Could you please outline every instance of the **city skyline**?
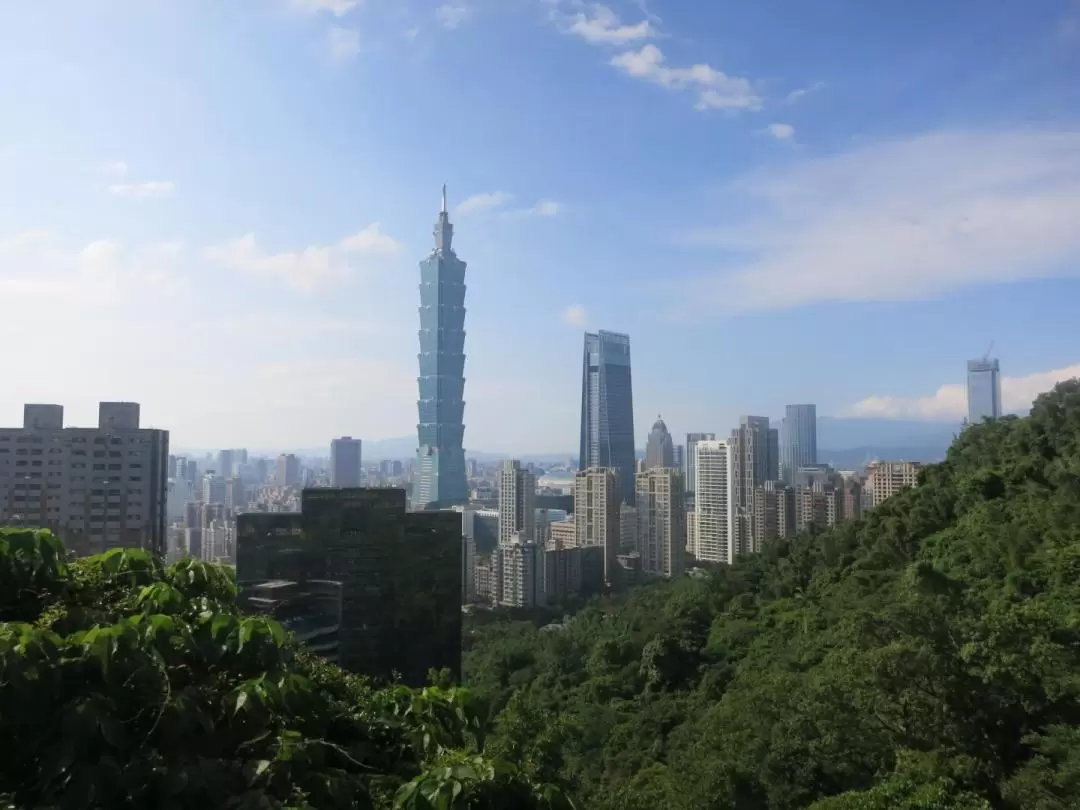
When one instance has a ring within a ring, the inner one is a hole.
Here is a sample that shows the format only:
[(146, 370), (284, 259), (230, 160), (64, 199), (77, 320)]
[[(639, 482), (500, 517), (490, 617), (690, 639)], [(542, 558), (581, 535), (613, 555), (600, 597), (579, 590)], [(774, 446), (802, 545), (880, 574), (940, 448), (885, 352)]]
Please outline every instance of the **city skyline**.
[[(517, 453), (572, 449), (579, 419), (576, 357), (582, 332), (601, 328), (630, 333), (635, 343), (635, 424), (645, 425), (660, 412), (673, 432), (727, 429), (744, 412), (779, 417), (790, 402), (816, 402), (820, 414), (959, 420), (966, 414), (962, 365), (995, 339), (1001, 362), (1003, 412), (1026, 408), (1034, 394), (1080, 372), (1080, 327), (1069, 308), (1079, 295), (1080, 236), (1073, 225), (1080, 210), (1080, 48), (1069, 34), (1076, 4), (1053, 0), (1034, 10), (1008, 6), (974, 18), (964, 4), (920, 1), (869, 15), (864, 4), (843, 0), (821, 13), (795, 2), (724, 9), (683, 0), (588, 3), (474, 0), (451, 18), (423, 0), (389, 4), (108, 0), (90, 5), (11, 4), (0, 27), (0, 68), (23, 79), (0, 90), (9, 123), (0, 136), (0, 289), (12, 306), (0, 332), (9, 342), (0, 424), (17, 424), (23, 401), (66, 403), (72, 424), (91, 423), (97, 400), (135, 400), (184, 446), (324, 446), (331, 436), (396, 437), (415, 431), (415, 257), (424, 255), (434, 188), (449, 182), (470, 268), (467, 448)], [(845, 350), (795, 356), (808, 333)]]

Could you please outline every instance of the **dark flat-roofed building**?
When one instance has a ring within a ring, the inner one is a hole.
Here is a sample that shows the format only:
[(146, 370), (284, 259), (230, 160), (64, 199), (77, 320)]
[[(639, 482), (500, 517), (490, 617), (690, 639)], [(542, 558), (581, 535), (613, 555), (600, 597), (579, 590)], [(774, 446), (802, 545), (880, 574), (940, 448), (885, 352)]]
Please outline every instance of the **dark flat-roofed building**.
[[(462, 547), (460, 514), (452, 512), (406, 512), (406, 494), (402, 489), (320, 488), (303, 490), (300, 513), (240, 514), (237, 531), (237, 579), (245, 606), (260, 610), (268, 597), (268, 583), (284, 581), (297, 584), (299, 596), (288, 604), (311, 604), (311, 617), (289, 613), (290, 620), (324, 645), (322, 652), (352, 672), (386, 680), (398, 677), (408, 685), (424, 685), (429, 669), (449, 669), (455, 681), (460, 677), (461, 639)], [(329, 653), (330, 625), (337, 618), (336, 647)], [(335, 613), (332, 599), (339, 602)]]

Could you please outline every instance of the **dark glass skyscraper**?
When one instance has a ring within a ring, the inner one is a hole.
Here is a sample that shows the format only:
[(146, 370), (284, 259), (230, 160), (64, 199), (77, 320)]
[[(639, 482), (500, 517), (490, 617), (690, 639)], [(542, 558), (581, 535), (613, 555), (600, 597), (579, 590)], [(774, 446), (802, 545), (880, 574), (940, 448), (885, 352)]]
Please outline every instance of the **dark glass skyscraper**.
[(412, 503), (414, 509), (439, 508), (468, 502), (468, 491), (463, 444), (464, 378), (465, 262), (459, 259), (452, 249), (453, 227), (449, 220), (444, 186), (441, 212), (434, 231), (435, 249), (421, 264), (419, 353), (418, 448), (414, 471)]
[(788, 405), (782, 422), (780, 454), (781, 474), (783, 480), (789, 484), (794, 484), (795, 475), (801, 467), (812, 466), (817, 463), (816, 405), (811, 404)]
[(629, 335), (602, 331), (585, 334), (584, 342), (579, 470), (584, 470), (597, 467), (612, 468), (618, 471), (619, 487), (623, 502), (634, 503), (636, 462), (634, 438), (632, 387)]
[(984, 418), (999, 419), (1002, 414), (999, 360), (986, 357), (979, 360), (968, 361), (967, 388), (968, 410), (968, 424), (979, 424)]

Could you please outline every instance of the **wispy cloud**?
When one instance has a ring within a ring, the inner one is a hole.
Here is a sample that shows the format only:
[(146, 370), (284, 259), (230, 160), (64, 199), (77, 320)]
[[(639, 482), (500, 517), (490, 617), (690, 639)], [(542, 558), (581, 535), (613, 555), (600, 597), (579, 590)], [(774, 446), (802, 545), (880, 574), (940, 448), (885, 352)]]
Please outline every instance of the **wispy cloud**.
[(138, 249), (130, 249), (115, 239), (97, 239), (79, 248), (68, 247), (46, 230), (33, 230), (0, 239), (0, 289), (9, 301), (18, 298), (38, 299), (42, 298), (63, 299), (73, 303), (114, 303), (142, 290), (151, 289), (167, 293), (178, 287), (177, 269), (185, 253), (185, 246), (180, 242), (157, 243)]
[(435, 12), (436, 18), (440, 24), (449, 29), (454, 29), (458, 27), (468, 19), (471, 15), (472, 11), (470, 7), (463, 4), (456, 4), (446, 3), (438, 7)]
[(300, 291), (307, 292), (347, 278), (354, 269), (349, 257), (354, 254), (390, 254), (399, 252), (403, 247), (398, 242), (382, 232), (378, 223), (373, 223), (356, 234), (344, 238), (336, 245), (312, 246), (296, 251), (267, 252), (258, 243), (254, 234), (249, 234), (227, 243), (206, 248), (203, 253), (205, 260), (213, 264), (242, 273), (280, 280)]
[(404, 245), (390, 236), (382, 232), (381, 223), (375, 222), (353, 235), (346, 237), (341, 241), (339, 246), (341, 250), (351, 253), (370, 253), (395, 254), (404, 251)]
[(795, 89), (788, 93), (784, 100), (787, 103), (793, 102), (824, 89), (826, 83), (817, 81), (806, 87)]
[(657, 35), (648, 18), (636, 24), (623, 24), (618, 15), (607, 6), (596, 4), (591, 7), (591, 14), (582, 11), (569, 15), (564, 23), (566, 32), (595, 44), (611, 44), (622, 45), (647, 39)]
[[(933, 420), (963, 419), (967, 412), (966, 388), (963, 384), (952, 383), (943, 385), (933, 394), (921, 397), (902, 397), (883, 395), (870, 396), (854, 404), (849, 410), (850, 415), (860, 417), (895, 418)], [(1026, 413), (1033, 401), (1038, 395), (1051, 389), (1059, 382), (1080, 376), (1080, 362), (1064, 368), (1034, 373), (1020, 377), (1001, 377), (1002, 406), (1005, 412)]]
[(290, 0), (290, 6), (295, 10), (309, 13), (328, 12), (339, 17), (344, 16), (360, 4), (360, 0)]
[(585, 327), (587, 322), (587, 312), (585, 307), (580, 304), (573, 304), (566, 307), (561, 314), (561, 319), (564, 324), (577, 327)]
[(753, 173), (729, 187), (724, 197), (735, 208), (718, 214), (733, 224), (689, 234), (688, 242), (722, 250), (724, 267), (709, 275), (677, 283), (673, 290), (682, 307), (689, 303), (710, 311), (788, 308), (826, 301), (916, 300), (977, 284), (1080, 274), (1080, 131), (1024, 131), (940, 133), (883, 142), (831, 157), (808, 160), (792, 166)]
[(521, 216), (555, 217), (562, 211), (561, 205), (555, 201), (547, 200), (542, 200), (530, 207), (516, 210), (508, 212), (508, 215)]
[(113, 195), (138, 199), (162, 198), (171, 195), (175, 189), (175, 184), (170, 181), (149, 181), (136, 183), (118, 183), (107, 186), (107, 191)]
[(477, 212), (499, 208), (507, 204), (512, 198), (511, 194), (501, 191), (474, 194), (468, 197), (455, 207), (455, 214), (462, 216)]
[(610, 63), (628, 75), (674, 91), (691, 90), (697, 95), (696, 108), (700, 110), (719, 109), (732, 111), (761, 109), (764, 103), (747, 78), (729, 76), (707, 64), (698, 64), (688, 67), (672, 67), (667, 65), (663, 54), (655, 44), (646, 44), (638, 51), (628, 51), (614, 57)]
[(767, 133), (777, 140), (788, 141), (793, 139), (795, 132), (793, 125), (783, 123), (771, 123), (766, 128)]
[(332, 60), (339, 62), (349, 61), (360, 52), (361, 44), (360, 34), (358, 30), (340, 27), (332, 27), (327, 34), (327, 46), (329, 55)]
[(523, 217), (527, 216), (550, 217), (558, 216), (563, 207), (555, 201), (543, 199), (531, 206), (511, 209), (507, 207), (514, 199), (514, 195), (501, 191), (475, 194), (467, 198), (455, 208), (455, 214), (463, 216), (483, 212), (497, 212), (500, 216), (509, 217)]
[(115, 160), (106, 162), (99, 167), (101, 172), (106, 175), (116, 178), (125, 177), (129, 169), (128, 165), (125, 161), (119, 160)]

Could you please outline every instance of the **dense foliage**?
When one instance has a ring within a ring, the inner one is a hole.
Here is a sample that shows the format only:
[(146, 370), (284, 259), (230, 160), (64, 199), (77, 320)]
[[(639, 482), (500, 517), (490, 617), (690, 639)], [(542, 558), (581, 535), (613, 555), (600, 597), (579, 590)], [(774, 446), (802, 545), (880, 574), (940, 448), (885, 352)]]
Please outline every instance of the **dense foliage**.
[(871, 810), (891, 808), (1063, 810), (1080, 806), (1080, 383), (1073, 381), (1038, 399), (1030, 416), (971, 427), (958, 438), (944, 463), (927, 468), (917, 489), (902, 492), (860, 520), (770, 545), (765, 552), (700, 578), (654, 585), (594, 603), (562, 625), (541, 630), (532, 623), (508, 620), (471, 627), (467, 636), (466, 682), (499, 710), (487, 750), (519, 763), (534, 779), (569, 784), (588, 810), (698, 810), (736, 808)]
[(536, 808), (542, 810), (570, 807), (557, 789), (529, 781), (514, 764), (485, 753), (485, 708), (464, 689), (432, 687), (417, 691), (391, 685), (380, 689), (302, 651), (276, 622), (237, 613), (233, 578), (228, 570), (188, 559), (167, 568), (145, 551), (120, 550), (68, 564), (61, 544), (48, 531), (0, 530), (0, 808), (75, 810), (133, 808), (171, 810), (322, 808), (433, 810)]

